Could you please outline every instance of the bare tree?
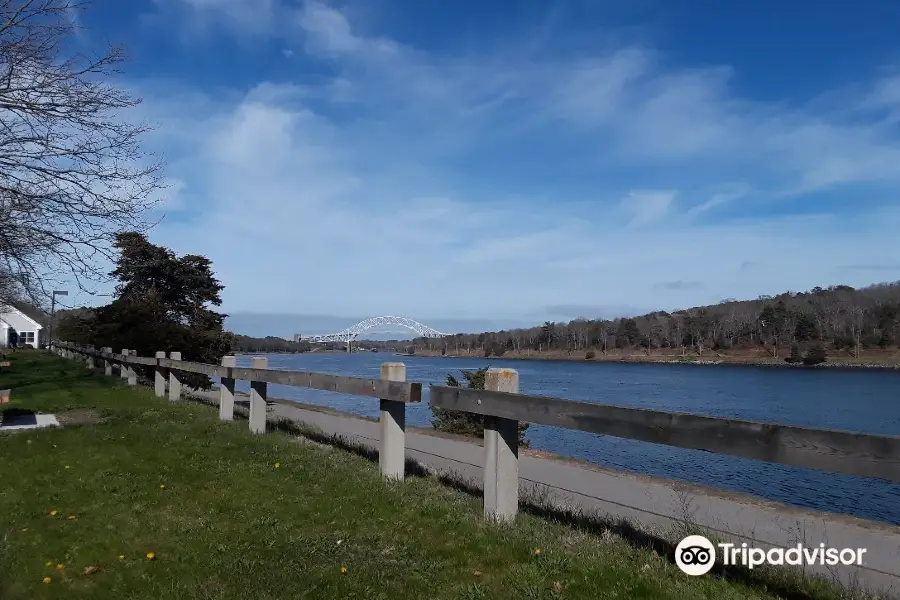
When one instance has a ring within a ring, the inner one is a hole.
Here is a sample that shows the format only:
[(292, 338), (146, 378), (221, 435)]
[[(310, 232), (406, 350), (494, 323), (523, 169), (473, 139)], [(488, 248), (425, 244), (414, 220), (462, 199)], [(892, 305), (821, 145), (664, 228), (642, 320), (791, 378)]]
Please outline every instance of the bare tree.
[(101, 259), (111, 257), (113, 235), (122, 231), (145, 231), (149, 225), (145, 218), (161, 186), (161, 164), (140, 149), (139, 140), (149, 127), (127, 120), (128, 111), (141, 101), (110, 82), (124, 56), (121, 47), (109, 47), (97, 55), (70, 50), (78, 45), (74, 15), (84, 8), (80, 2), (71, 0), (0, 0), (0, 223), (0, 268), (20, 291), (39, 304), (44, 299), (47, 282), (56, 276), (74, 280), (82, 288), (104, 276)]

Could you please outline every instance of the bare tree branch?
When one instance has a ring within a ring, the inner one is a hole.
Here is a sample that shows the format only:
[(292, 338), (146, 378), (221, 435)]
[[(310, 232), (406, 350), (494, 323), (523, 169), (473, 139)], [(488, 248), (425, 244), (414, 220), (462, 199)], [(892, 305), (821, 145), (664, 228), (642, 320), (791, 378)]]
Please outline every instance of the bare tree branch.
[(122, 48), (113, 46), (96, 56), (68, 50), (77, 29), (71, 14), (84, 8), (83, 3), (70, 0), (0, 0), (0, 225), (0, 272), (9, 286), (40, 305), (47, 295), (46, 282), (56, 277), (72, 280), (83, 289), (108, 275), (100, 271), (102, 259), (111, 259), (114, 234), (124, 231), (145, 232), (150, 226), (145, 217), (162, 185), (160, 161), (142, 151), (139, 142), (149, 126), (128, 122), (126, 114), (141, 101), (108, 82), (125, 56)]

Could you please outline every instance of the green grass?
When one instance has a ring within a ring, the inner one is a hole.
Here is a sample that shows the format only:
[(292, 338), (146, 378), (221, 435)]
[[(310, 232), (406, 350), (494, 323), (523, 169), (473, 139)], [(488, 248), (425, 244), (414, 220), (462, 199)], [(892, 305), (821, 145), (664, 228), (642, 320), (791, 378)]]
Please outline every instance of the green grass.
[[(597, 535), (546, 519), (522, 514), (515, 527), (498, 527), (482, 521), (480, 500), (428, 478), (408, 478), (404, 484), (384, 483), (372, 461), (340, 449), (301, 443), (283, 432), (251, 437), (245, 421), (219, 423), (214, 408), (193, 404), (171, 405), (143, 389), (126, 389), (115, 379), (87, 372), (83, 365), (36, 352), (17, 352), (12, 367), (0, 374), (0, 387), (13, 389), (11, 406), (65, 415), (81, 422), (57, 429), (4, 434), (0, 441), (0, 598), (7, 600), (42, 598), (202, 598), (269, 599), (298, 598), (419, 599), (430, 598), (611, 598), (684, 599), (773, 598), (764, 589), (710, 576), (688, 578), (664, 557), (612, 535)], [(794, 597), (838, 598), (834, 592), (807, 582), (809, 592)]]

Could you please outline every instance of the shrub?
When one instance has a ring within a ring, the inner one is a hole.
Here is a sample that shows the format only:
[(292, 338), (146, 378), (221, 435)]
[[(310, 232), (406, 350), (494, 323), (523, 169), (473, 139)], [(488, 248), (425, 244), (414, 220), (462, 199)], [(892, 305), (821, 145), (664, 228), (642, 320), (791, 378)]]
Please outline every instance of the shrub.
[(806, 355), (803, 359), (803, 363), (808, 366), (817, 365), (826, 362), (827, 358), (826, 351), (822, 345), (816, 345), (808, 351)]
[(801, 354), (799, 346), (797, 344), (793, 344), (791, 348), (791, 352), (789, 356), (785, 358), (785, 361), (789, 363), (794, 364), (800, 363), (804, 360)]
[(588, 360), (594, 359), (596, 355), (594, 350), (588, 350), (585, 355), (585, 359)]
[[(484, 434), (484, 419), (483, 415), (460, 411), (432, 407), (432, 425), (436, 430), (450, 433), (482, 438)], [(485, 378), (488, 367), (484, 367), (475, 371), (460, 371), (469, 389), (485, 389)], [(525, 435), (529, 423), (520, 422), (519, 426), (518, 439), (520, 447), (529, 447)], [(446, 385), (453, 387), (460, 387), (461, 383), (452, 375), (447, 375)]]

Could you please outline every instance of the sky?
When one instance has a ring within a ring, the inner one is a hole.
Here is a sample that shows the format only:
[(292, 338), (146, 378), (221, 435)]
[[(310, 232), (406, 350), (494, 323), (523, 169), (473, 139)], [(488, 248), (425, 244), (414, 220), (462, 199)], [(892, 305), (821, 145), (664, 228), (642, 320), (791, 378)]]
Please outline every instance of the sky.
[(236, 319), (257, 319), (252, 332), (284, 335), (380, 315), (410, 316), (429, 325), (475, 329), (674, 309), (835, 284), (859, 285), (900, 279), (900, 5), (891, 0), (797, 2), (689, 0), (598, 0), (494, 2), (267, 0), (97, 0), (94, 9), (79, 16), (81, 45), (123, 41), (130, 53), (120, 83), (145, 100), (136, 111), (156, 126), (144, 143), (166, 159), (169, 186), (151, 240), (180, 252), (208, 255), (224, 287), (222, 309)]

